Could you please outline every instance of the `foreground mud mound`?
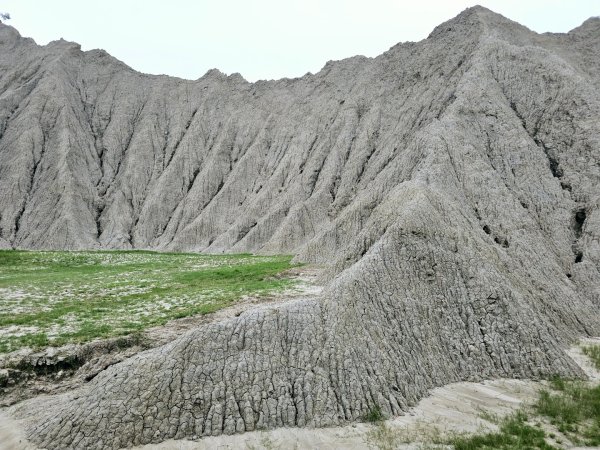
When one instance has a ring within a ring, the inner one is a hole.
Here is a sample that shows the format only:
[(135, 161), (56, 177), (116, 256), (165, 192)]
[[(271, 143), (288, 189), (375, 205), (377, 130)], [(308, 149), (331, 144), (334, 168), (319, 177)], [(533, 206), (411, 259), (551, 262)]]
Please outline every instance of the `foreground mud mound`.
[(591, 19), (566, 35), (538, 34), (478, 6), (439, 26), (423, 42), (399, 44), (375, 59), (357, 57), (328, 64), (316, 75), (250, 84), (237, 75), (227, 77), (213, 70), (195, 82), (137, 73), (100, 51), (81, 52), (77, 45), (60, 41), (40, 48), (8, 26), (0, 28), (1, 53), (0, 228), (3, 245), (30, 248), (148, 248), (208, 251), (294, 252), (298, 261), (327, 265), (329, 283), (320, 296), (252, 310), (235, 317), (192, 330), (175, 341), (112, 366), (73, 393), (30, 400), (11, 409), (11, 416), (24, 419), (31, 442), (46, 448), (109, 448), (283, 426), (327, 426), (358, 420), (377, 408), (387, 415), (400, 414), (434, 387), (454, 381), (504, 377), (582, 376), (580, 369), (563, 351), (577, 336), (600, 335), (600, 19)]

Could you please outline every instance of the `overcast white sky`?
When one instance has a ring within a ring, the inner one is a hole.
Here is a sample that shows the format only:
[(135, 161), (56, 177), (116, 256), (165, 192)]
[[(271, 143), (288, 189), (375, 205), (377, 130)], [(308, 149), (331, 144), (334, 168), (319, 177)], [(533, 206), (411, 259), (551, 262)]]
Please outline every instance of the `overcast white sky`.
[(436, 25), (455, 16), (467, 7), (477, 4), (485, 6), (538, 32), (565, 32), (579, 25), (587, 18), (600, 15), (600, 0), (482, 0), (477, 1), (447, 0), (202, 0), (195, 1), (113, 0), (94, 1), (83, 0), (0, 0), (0, 11), (11, 13), (12, 19), (7, 23), (17, 28), (23, 36), (33, 37), (40, 45), (59, 38), (79, 42), (84, 50), (102, 48), (138, 71), (156, 74), (162, 73), (196, 80), (209, 69), (217, 68), (228, 74), (239, 72), (248, 80), (301, 76), (309, 71), (315, 73), (329, 60), (335, 60), (359, 54), (376, 56), (400, 41), (417, 41), (425, 38)]

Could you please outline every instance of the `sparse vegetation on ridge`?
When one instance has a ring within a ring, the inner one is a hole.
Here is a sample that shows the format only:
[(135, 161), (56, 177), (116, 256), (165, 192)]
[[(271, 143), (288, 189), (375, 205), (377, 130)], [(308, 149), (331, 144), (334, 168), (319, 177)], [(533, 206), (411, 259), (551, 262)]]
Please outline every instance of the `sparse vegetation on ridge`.
[(151, 326), (160, 325), (172, 319), (213, 312), (244, 296), (256, 296), (267, 295), (292, 286), (293, 281), (278, 275), (292, 266), (290, 256), (215, 255), (161, 253), (141, 251), (76, 252), (0, 251), (0, 354), (25, 347), (37, 348), (74, 342), (84, 342), (97, 338), (130, 334)]

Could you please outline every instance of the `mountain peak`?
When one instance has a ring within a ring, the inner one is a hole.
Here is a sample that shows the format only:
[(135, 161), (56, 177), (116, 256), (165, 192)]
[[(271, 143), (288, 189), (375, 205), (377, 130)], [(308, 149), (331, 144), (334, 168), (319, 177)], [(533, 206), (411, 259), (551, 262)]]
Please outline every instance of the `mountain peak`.
[(502, 15), (480, 5), (476, 5), (466, 9), (453, 18), (436, 27), (429, 36), (430, 38), (441, 36), (445, 34), (459, 30), (463, 31), (477, 29), (481, 32), (487, 32), (494, 30), (504, 32), (508, 32), (508, 34), (516, 33), (531, 32), (527, 28), (507, 18)]

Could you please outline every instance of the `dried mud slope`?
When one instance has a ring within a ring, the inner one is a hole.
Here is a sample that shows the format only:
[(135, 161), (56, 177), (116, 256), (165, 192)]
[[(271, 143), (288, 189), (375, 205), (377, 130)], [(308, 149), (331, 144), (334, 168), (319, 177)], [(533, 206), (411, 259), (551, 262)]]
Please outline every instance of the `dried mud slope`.
[(101, 51), (81, 52), (75, 44), (59, 41), (40, 48), (8, 27), (1, 27), (0, 230), (4, 245), (31, 248), (154, 248), (175, 250), (293, 252), (299, 260), (327, 265), (329, 281), (320, 297), (259, 309), (190, 331), (173, 342), (113, 366), (73, 393), (25, 401), (11, 410), (11, 415), (25, 420), (29, 438), (46, 448), (110, 448), (286, 426), (328, 426), (358, 420), (376, 406), (388, 415), (400, 414), (435, 387), (455, 381), (502, 377), (536, 378), (553, 374), (583, 375), (564, 349), (579, 336), (600, 336), (600, 68), (600, 19), (591, 19), (567, 35), (537, 34), (484, 8), (474, 7), (436, 28), (424, 42), (399, 44), (375, 59), (360, 57), (329, 63), (318, 74), (296, 79), (251, 83), (212, 70), (196, 82), (138, 74)]

